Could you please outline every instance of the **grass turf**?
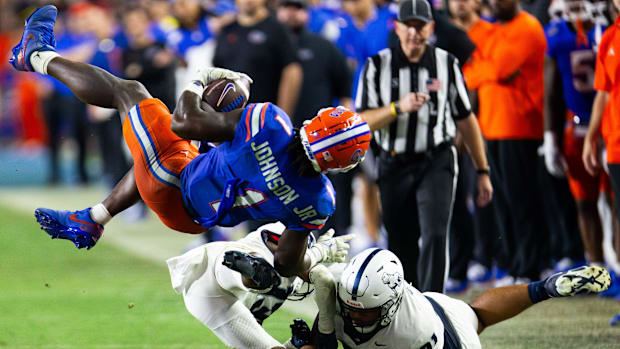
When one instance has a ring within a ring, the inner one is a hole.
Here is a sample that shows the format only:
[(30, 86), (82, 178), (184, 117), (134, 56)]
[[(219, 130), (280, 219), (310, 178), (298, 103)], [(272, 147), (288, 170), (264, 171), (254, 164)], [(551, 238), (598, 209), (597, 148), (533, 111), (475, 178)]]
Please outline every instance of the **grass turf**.
[[(214, 335), (187, 312), (181, 296), (174, 293), (171, 287), (167, 268), (164, 262), (155, 263), (132, 256), (108, 244), (99, 244), (90, 251), (78, 250), (68, 241), (50, 241), (31, 216), (0, 206), (0, 348), (225, 348)], [(265, 328), (277, 339), (283, 341), (290, 336), (289, 324), (294, 316), (284, 311), (280, 311), (265, 321)]]
[[(77, 250), (67, 241), (52, 241), (39, 229), (33, 217), (0, 205), (0, 344), (2, 348), (225, 348), (215, 336), (185, 310), (181, 296), (175, 294), (171, 288), (165, 262), (155, 263), (136, 257), (108, 244), (100, 244), (91, 251)], [(485, 330), (481, 338), (484, 348), (620, 348), (620, 328), (610, 328), (607, 323), (612, 315), (620, 311), (620, 305), (612, 301), (589, 297), (545, 301), (513, 319)], [(295, 315), (280, 310), (265, 322), (266, 330), (281, 342), (291, 334), (287, 326)], [(461, 298), (472, 299), (479, 292), (473, 291)]]

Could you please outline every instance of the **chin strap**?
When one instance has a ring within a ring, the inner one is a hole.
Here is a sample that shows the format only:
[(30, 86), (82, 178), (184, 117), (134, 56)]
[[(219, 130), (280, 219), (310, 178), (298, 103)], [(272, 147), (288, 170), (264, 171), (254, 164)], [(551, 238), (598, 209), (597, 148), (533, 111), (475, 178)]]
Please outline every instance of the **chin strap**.
[[(315, 171), (320, 172), (318, 173), (322, 173), (325, 171), (322, 171), (314, 155), (311, 150), (307, 135), (305, 126), (306, 122), (304, 122), (304, 126), (299, 130), (300, 139), (307, 157), (310, 161)], [(307, 122), (309, 122), (308, 119)]]

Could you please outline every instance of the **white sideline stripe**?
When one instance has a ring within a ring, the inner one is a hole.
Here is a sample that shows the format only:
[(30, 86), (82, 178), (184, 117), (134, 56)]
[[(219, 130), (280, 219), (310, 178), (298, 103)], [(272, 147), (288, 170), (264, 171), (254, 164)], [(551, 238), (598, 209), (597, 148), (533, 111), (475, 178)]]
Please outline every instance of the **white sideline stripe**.
[(337, 143), (345, 139), (354, 137), (364, 133), (371, 132), (367, 124), (361, 124), (361, 125), (350, 130), (347, 130), (337, 135), (332, 137), (316, 143), (310, 146), (313, 153), (329, 147), (336, 143)]
[(154, 147), (149, 138), (139, 119), (136, 107), (135, 105), (129, 112), (132, 125), (137, 134), (140, 141), (146, 151), (150, 168), (158, 177), (172, 185), (180, 188), (180, 179), (176, 176), (172, 175), (161, 168)]

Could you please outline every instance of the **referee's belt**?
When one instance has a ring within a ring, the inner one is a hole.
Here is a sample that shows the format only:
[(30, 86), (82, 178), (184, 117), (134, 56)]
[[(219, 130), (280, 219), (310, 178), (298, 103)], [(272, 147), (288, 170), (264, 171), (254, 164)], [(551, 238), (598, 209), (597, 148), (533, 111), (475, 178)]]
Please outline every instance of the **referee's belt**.
[(382, 156), (385, 158), (393, 159), (404, 163), (421, 161), (432, 158), (437, 154), (442, 152), (448, 149), (452, 146), (452, 142), (444, 142), (428, 150), (423, 152), (413, 153), (395, 153), (394, 151), (390, 152), (384, 151), (386, 150), (381, 151)]

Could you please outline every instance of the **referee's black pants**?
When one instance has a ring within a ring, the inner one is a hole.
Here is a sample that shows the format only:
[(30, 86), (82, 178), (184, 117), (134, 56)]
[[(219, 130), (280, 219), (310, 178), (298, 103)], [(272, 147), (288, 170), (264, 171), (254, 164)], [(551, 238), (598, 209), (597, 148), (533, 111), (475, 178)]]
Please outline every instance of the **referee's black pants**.
[(502, 235), (499, 241), (502, 251), (499, 263), (500, 267), (507, 268), (510, 274), (515, 277), (524, 277), (533, 280), (539, 280), (541, 270), (548, 265), (549, 256), (548, 251), (549, 236), (543, 215), (543, 208), (541, 191), (546, 189), (541, 187), (539, 178), (540, 172), (537, 152), (540, 142), (535, 140), (495, 140), (487, 142), (488, 152), (495, 165), (492, 171), (496, 183), (494, 205), (496, 205), (497, 221)]
[(448, 236), (458, 169), (456, 151), (453, 146), (447, 144), (439, 147), (436, 151), (421, 155), (392, 157), (384, 152), (379, 159), (379, 176), (378, 180), (384, 224), (388, 234), (388, 249), (396, 254), (402, 262), (406, 279), (421, 291), (443, 292), (449, 267)]

